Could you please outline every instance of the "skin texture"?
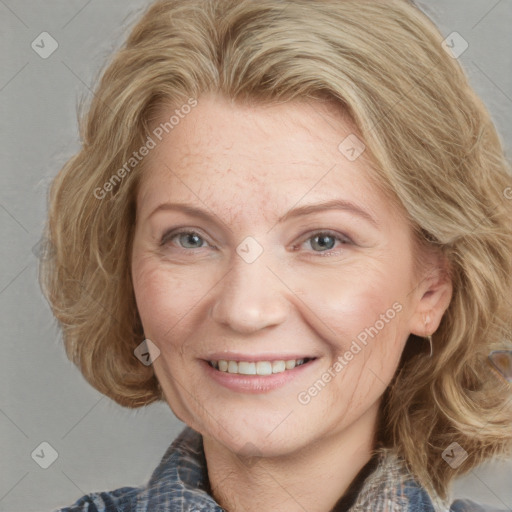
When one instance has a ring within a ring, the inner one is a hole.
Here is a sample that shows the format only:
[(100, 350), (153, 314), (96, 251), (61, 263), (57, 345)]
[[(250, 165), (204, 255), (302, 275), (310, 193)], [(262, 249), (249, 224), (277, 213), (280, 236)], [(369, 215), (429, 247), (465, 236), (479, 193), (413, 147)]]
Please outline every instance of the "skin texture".
[[(396, 211), (371, 180), (364, 154), (353, 162), (338, 150), (340, 142), (355, 131), (338, 109), (324, 102), (292, 102), (271, 106), (239, 106), (215, 94), (199, 97), (197, 106), (148, 154), (137, 198), (137, 220), (132, 255), (132, 276), (138, 308), (146, 335), (161, 351), (152, 364), (174, 414), (203, 435), (209, 477), (215, 499), (228, 511), (279, 510), (329, 511), (370, 457), (380, 398), (393, 376), (410, 332), (424, 337), (436, 330), (451, 297), (451, 283), (432, 270), (439, 263), (434, 258), (423, 276), (413, 275), (413, 233), (404, 215)], [(201, 360), (218, 351), (236, 351), (244, 354), (291, 353), (318, 357), (301, 375), (277, 389), (256, 394), (229, 390), (209, 377)], [(298, 400), (299, 393), (306, 391), (347, 352), (358, 335), (381, 319), (394, 305), (400, 309), (362, 348), (306, 405)], [(293, 208), (339, 198), (359, 205), (375, 219), (376, 225), (350, 211), (326, 210), (278, 222), (278, 218)], [(166, 208), (151, 214), (162, 202), (185, 202), (208, 212), (210, 221)], [(264, 251), (250, 264), (236, 252), (246, 237), (253, 237)], [(161, 246), (163, 235), (176, 228), (193, 229), (200, 238), (168, 235)], [(326, 248), (314, 237), (328, 229), (341, 238), (325, 238)], [(160, 120), (168, 119), (174, 109), (162, 109)]]

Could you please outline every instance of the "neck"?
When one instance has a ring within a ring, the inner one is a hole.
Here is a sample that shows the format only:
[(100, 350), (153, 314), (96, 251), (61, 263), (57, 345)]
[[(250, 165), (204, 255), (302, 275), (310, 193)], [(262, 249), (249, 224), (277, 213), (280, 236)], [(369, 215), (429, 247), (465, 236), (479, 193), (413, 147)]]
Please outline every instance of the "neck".
[(264, 457), (243, 457), (232, 452), (212, 438), (203, 435), (203, 443), (208, 470), (209, 481), (213, 496), (220, 506), (230, 512), (261, 512), (261, 510), (273, 510), (291, 512), (329, 512), (346, 492), (356, 476), (371, 457), (379, 404), (378, 402), (353, 424), (341, 431), (334, 432), (282, 456)]

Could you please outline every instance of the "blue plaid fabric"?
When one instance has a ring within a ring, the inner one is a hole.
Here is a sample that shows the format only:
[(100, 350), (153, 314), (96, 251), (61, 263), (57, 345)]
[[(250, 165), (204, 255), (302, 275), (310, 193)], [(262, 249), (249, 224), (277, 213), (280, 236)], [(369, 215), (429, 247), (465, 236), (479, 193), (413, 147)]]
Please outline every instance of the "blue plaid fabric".
[[(59, 509), (53, 512), (225, 512), (208, 492), (209, 484), (201, 435), (187, 426), (175, 440), (168, 449), (146, 485), (138, 487), (123, 487), (112, 491), (92, 493), (82, 497), (71, 506)], [(431, 496), (412, 478), (403, 461), (390, 450), (383, 449), (378, 455), (376, 467), (361, 483), (351, 505), (348, 508), (342, 505), (345, 501), (341, 500), (332, 512), (474, 512), (497, 511), (497, 509), (486, 508), (469, 500), (456, 500), (450, 508), (436, 496)]]
[(168, 449), (146, 485), (139, 487), (124, 487), (113, 491), (93, 493), (84, 496), (71, 506), (60, 509), (54, 512), (223, 512), (223, 510), (207, 492), (209, 486), (201, 435), (187, 426), (175, 440)]

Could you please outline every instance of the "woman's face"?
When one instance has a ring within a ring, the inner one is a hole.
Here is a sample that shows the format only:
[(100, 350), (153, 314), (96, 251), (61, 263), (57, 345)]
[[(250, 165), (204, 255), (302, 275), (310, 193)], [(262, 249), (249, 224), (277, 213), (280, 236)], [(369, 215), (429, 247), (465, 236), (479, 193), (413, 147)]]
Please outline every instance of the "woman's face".
[[(337, 110), (321, 102), (294, 102), (268, 107), (237, 107), (218, 96), (203, 96), (189, 114), (181, 116), (170, 132), (150, 151), (137, 199), (137, 221), (133, 250), (132, 275), (137, 304), (146, 336), (161, 351), (152, 364), (170, 406), (179, 419), (234, 452), (250, 454), (256, 450), (265, 455), (286, 455), (318, 440), (350, 433), (355, 442), (369, 443), (375, 424), (380, 397), (391, 380), (410, 332), (422, 330), (417, 316), (422, 295), (414, 278), (412, 233), (404, 217), (396, 213), (379, 190), (370, 181), (364, 153), (357, 159), (358, 146), (352, 151), (353, 137), (342, 143), (354, 131)], [(157, 123), (168, 121), (175, 110), (165, 111)], [(307, 360), (293, 369), (290, 360)]]

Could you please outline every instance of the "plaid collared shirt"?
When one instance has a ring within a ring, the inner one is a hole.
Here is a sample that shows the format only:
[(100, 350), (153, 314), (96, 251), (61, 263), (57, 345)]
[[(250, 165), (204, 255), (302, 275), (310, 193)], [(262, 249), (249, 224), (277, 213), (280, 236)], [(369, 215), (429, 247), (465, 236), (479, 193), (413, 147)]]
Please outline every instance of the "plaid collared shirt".
[[(146, 485), (139, 487), (123, 487), (113, 491), (92, 493), (82, 497), (71, 506), (59, 509), (54, 512), (225, 512), (208, 492), (209, 484), (201, 435), (187, 426), (175, 440), (168, 449)], [(384, 450), (378, 454), (375, 467), (360, 485), (348, 508), (343, 507), (343, 498), (336, 506), (333, 512), (481, 512), (492, 509), (482, 508), (475, 503), (468, 500), (456, 500), (450, 508), (436, 496), (430, 496), (411, 476), (402, 460), (389, 450)]]

